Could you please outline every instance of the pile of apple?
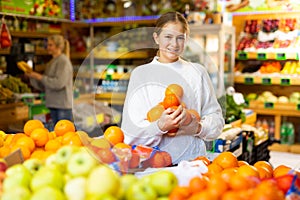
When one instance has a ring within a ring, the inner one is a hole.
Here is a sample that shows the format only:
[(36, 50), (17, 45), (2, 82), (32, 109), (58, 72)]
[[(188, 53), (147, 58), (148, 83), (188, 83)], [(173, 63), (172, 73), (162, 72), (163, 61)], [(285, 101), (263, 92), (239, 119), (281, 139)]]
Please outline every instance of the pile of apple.
[(132, 174), (128, 174), (122, 175), (113, 169), (108, 165), (99, 163), (98, 159), (91, 153), (89, 148), (72, 146), (68, 145), (62, 147), (54, 154), (48, 157), (44, 162), (35, 158), (31, 158), (27, 160), (22, 164), (15, 164), (2, 173), (5, 177), (2, 184), (2, 190), (1, 199), (5, 200), (9, 199), (18, 200), (20, 199), (25, 200), (29, 199), (32, 200), (50, 199), (61, 200), (68, 199), (72, 200), (99, 199), (122, 199), (126, 200), (145, 199), (153, 200), (159, 197), (167, 197), (172, 190), (177, 184), (177, 178), (172, 172), (163, 170), (138, 178)]
[[(169, 84), (165, 90), (165, 95), (162, 102), (160, 102), (149, 110), (147, 113), (147, 117), (146, 118), (149, 122), (153, 122), (159, 119), (164, 111), (167, 109), (172, 109), (173, 113), (181, 104), (183, 107), (187, 107), (186, 106), (182, 99), (184, 93), (183, 89), (180, 85), (176, 84)], [(191, 109), (188, 109), (186, 115), (186, 120), (181, 124), (183, 125), (187, 125), (191, 122), (192, 118), (192, 115), (197, 118), (200, 122), (200, 117), (199, 113), (195, 110)], [(176, 129), (169, 130), (167, 134), (169, 136), (175, 136), (178, 130), (178, 128), (174, 128)]]

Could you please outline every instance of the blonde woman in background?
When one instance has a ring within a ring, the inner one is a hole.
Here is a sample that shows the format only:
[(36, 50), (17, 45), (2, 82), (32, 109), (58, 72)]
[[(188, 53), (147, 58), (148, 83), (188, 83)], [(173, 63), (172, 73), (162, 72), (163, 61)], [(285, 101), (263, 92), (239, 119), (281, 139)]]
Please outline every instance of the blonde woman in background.
[(73, 67), (69, 58), (69, 44), (67, 40), (65, 40), (63, 36), (59, 35), (53, 35), (48, 37), (47, 46), (47, 50), (50, 55), (53, 57), (47, 65), (43, 75), (34, 71), (26, 74), (30, 79), (30, 84), (35, 88), (45, 93), (45, 101), (46, 107), (50, 109), (51, 118), (54, 124), (61, 119), (65, 119), (72, 120), (72, 112), (73, 90)]

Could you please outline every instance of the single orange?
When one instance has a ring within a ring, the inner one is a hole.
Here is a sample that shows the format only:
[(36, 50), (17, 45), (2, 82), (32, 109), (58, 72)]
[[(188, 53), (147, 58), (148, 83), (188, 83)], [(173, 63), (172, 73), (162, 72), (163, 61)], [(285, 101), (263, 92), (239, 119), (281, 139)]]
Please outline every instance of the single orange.
[(256, 167), (260, 166), (263, 167), (267, 168), (269, 172), (270, 171), (272, 174), (273, 172), (273, 168), (272, 164), (267, 161), (264, 161), (263, 160), (255, 162), (253, 166)]
[(30, 157), (31, 158), (39, 158), (37, 159), (43, 160), (43, 155), (45, 151), (43, 149), (39, 148), (37, 149), (35, 149), (32, 153)]
[(48, 129), (44, 128), (36, 128), (38, 129), (34, 129), (31, 133), (30, 136), (33, 140), (34, 141), (36, 146), (39, 147), (43, 147), (48, 141), (48, 131), (49, 133)]
[(278, 187), (276, 183), (276, 182), (271, 179), (266, 179), (260, 183), (255, 189), (252, 196), (251, 195), (251, 200), (285, 200), (285, 198), (284, 194)]
[(147, 119), (150, 123), (151, 122), (158, 120), (162, 114), (164, 110), (165, 110), (163, 105), (159, 104), (150, 109), (147, 113)]
[(61, 140), (62, 145), (64, 145), (69, 144), (72, 137), (76, 135), (77, 135), (77, 133), (73, 131), (70, 131), (68, 132), (63, 135), (62, 136), (62, 142)]
[(165, 96), (163, 100), (163, 105), (165, 109), (166, 109), (173, 106), (179, 106), (180, 104), (180, 98), (179, 100), (175, 94), (169, 94)]
[(238, 167), (238, 160), (236, 156), (237, 155), (235, 155), (231, 152), (221, 152), (213, 161), (213, 163), (215, 163), (222, 167), (224, 169), (229, 168)]
[(28, 120), (25, 124), (23, 128), (24, 133), (29, 136), (30, 136), (31, 133), (34, 129), (39, 128), (44, 128), (44, 124), (39, 120), (35, 119), (30, 119), (32, 120)]
[(45, 147), (44, 147), (46, 151), (52, 151), (56, 152), (61, 146), (61, 144), (58, 140), (52, 139), (53, 140), (49, 140), (45, 145)]
[(56, 123), (54, 127), (54, 131), (56, 135), (57, 136), (61, 136), (68, 132), (73, 131), (71, 132), (75, 132), (76, 130), (75, 126), (73, 122), (69, 120), (63, 119), (64, 120), (60, 120)]
[(17, 141), (19, 139), (26, 136), (24, 133), (15, 133), (17, 134), (13, 134), (13, 137), (9, 145), (11, 146), (15, 145), (15, 144)]
[(255, 167), (251, 165), (244, 165), (240, 166), (237, 170), (237, 174), (243, 176), (253, 176), (259, 178), (259, 173), (256, 167)]
[(274, 168), (273, 172), (273, 176), (274, 178), (288, 174), (289, 172), (292, 168), (288, 166), (281, 164), (283, 165), (278, 165), (278, 166)]
[(258, 169), (259, 174), (259, 178), (261, 179), (272, 178), (273, 176), (273, 171), (271, 171), (267, 168), (263, 166), (256, 166), (257, 171)]
[(198, 177), (200, 176), (196, 176), (192, 178), (191, 178), (189, 182), (189, 188), (191, 192), (191, 193), (195, 193), (203, 190), (207, 187), (209, 180), (210, 179), (206, 176)]
[(183, 97), (183, 93), (184, 93), (183, 89), (180, 85), (176, 84), (172, 84), (168, 85), (165, 91), (165, 96), (172, 94), (176, 95), (177, 98), (180, 99)]
[(192, 109), (188, 109), (187, 111), (194, 116), (197, 120), (198, 121), (202, 120), (201, 119), (200, 115), (196, 110)]
[(82, 146), (83, 145), (81, 140), (80, 136), (76, 134), (75, 136), (74, 134), (74, 136), (70, 138), (68, 145), (78, 146)]
[(22, 137), (18, 139), (15, 143), (16, 145), (20, 146), (24, 146), (28, 147), (28, 148), (30, 151), (30, 153), (31, 151), (32, 153), (35, 148), (35, 144), (34, 140), (30, 137), (26, 135), (24, 136), (26, 137)]
[(121, 128), (117, 126), (111, 126), (107, 128), (104, 133), (104, 138), (112, 144), (112, 145), (116, 145), (118, 143), (124, 142), (124, 134)]

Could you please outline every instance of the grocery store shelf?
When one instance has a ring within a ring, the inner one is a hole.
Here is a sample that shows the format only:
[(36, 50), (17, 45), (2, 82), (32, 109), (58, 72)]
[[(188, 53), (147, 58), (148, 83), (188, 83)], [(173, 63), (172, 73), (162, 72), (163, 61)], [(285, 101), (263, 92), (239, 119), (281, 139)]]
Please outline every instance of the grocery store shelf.
[(125, 93), (116, 93), (110, 92), (112, 93), (105, 93), (95, 94), (95, 99), (100, 101), (105, 102), (112, 105), (123, 105), (124, 103), (124, 102), (126, 95)]
[(246, 118), (245, 122), (241, 122), (243, 121), (240, 119), (233, 122), (230, 124), (234, 127), (241, 127), (242, 124), (246, 124), (253, 125), (255, 124), (257, 118), (257, 114), (254, 112), (251, 114), (246, 116)]
[(148, 58), (148, 53), (145, 51), (136, 51), (134, 52), (107, 52), (99, 54), (95, 53), (95, 59), (143, 59)]
[(255, 59), (258, 60), (299, 60), (299, 56), (298, 53), (294, 53), (298, 51), (288, 52), (249, 52), (239, 51), (237, 52), (236, 53), (236, 59), (241, 60)]
[(275, 137), (276, 139), (280, 139), (280, 134), (281, 118), (282, 116), (299, 117), (300, 117), (300, 104), (290, 103), (276, 103), (268, 102), (254, 101), (250, 101), (249, 106), (249, 108), (258, 114), (265, 115), (270, 115), (274, 116), (275, 120)]
[(248, 85), (256, 84), (269, 85), (280, 85), (284, 86), (295, 85), (300, 85), (300, 80), (299, 76), (290, 76), (284, 75), (272, 76), (271, 74), (269, 75), (255, 75), (246, 74), (242, 75), (235, 75), (234, 80), (235, 84), (236, 83)]

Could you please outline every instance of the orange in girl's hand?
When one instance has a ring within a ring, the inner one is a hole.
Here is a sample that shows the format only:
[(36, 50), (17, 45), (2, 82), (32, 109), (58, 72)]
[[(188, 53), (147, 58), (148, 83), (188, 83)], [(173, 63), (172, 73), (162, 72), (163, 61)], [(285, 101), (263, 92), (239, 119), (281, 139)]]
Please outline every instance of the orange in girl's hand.
[(163, 100), (163, 104), (165, 109), (166, 109), (173, 106), (179, 106), (180, 104), (180, 99), (174, 94), (169, 94), (165, 96)]
[(175, 94), (178, 99), (181, 99), (183, 96), (183, 89), (180, 85), (176, 84), (172, 84), (168, 85), (165, 91), (165, 96), (172, 94)]
[(163, 112), (165, 110), (163, 105), (159, 104), (150, 109), (147, 113), (147, 119), (150, 123), (151, 122), (158, 120)]
[(113, 145), (115, 145), (124, 141), (124, 134), (121, 128), (117, 126), (111, 126), (107, 128), (104, 133), (104, 138), (108, 141)]

